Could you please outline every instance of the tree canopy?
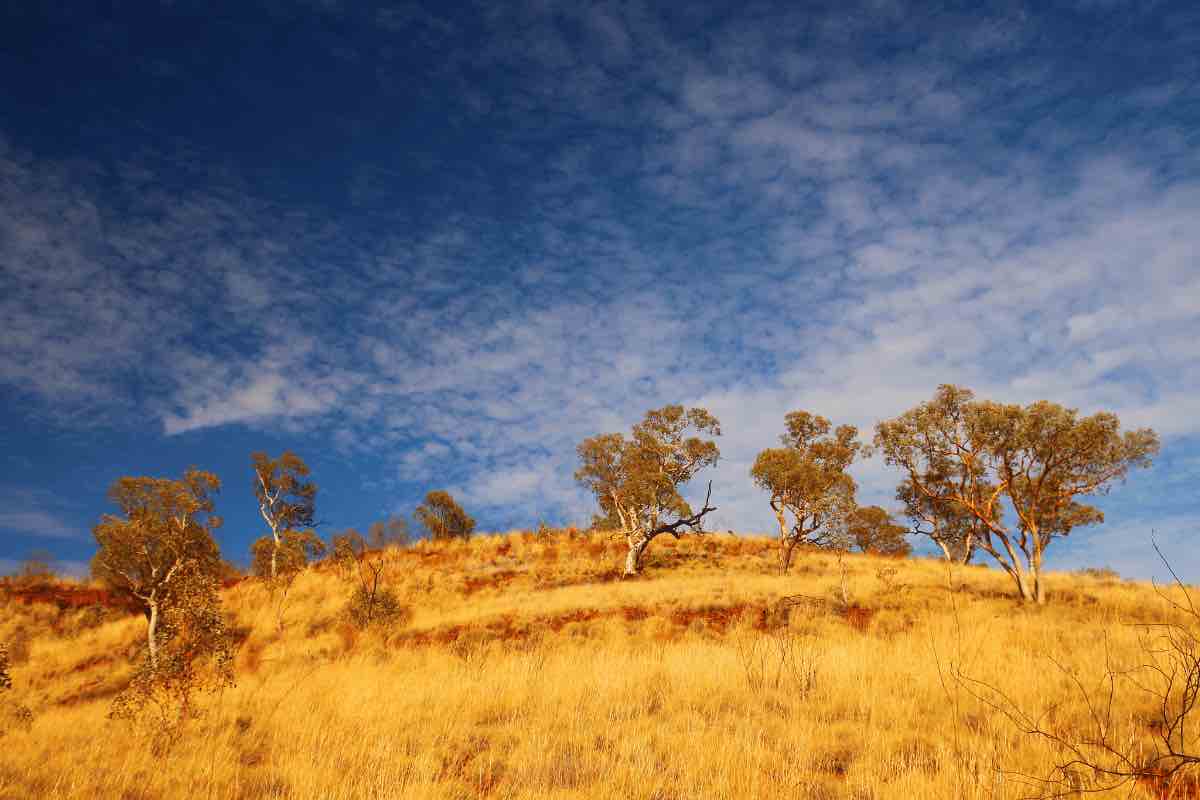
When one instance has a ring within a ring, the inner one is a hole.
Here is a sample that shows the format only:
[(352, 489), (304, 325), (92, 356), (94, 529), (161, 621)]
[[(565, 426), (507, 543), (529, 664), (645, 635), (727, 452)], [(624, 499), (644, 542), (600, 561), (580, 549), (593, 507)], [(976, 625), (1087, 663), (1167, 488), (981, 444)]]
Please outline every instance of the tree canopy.
[[(1124, 479), (1132, 467), (1147, 467), (1160, 446), (1156, 434), (1148, 428), (1122, 432), (1116, 415), (1104, 411), (1082, 418), (1077, 411), (1043, 400), (1025, 406), (975, 400), (972, 391), (948, 384), (940, 386), (933, 399), (876, 426), (876, 442), (888, 464), (902, 467), (907, 477), (900, 490), (913, 510), (969, 515), (977, 522), (978, 546), (994, 558), (1013, 579), (1023, 600), (1046, 601), (1041, 573), (1045, 549), (1054, 538), (1066, 536), (1077, 527), (1102, 521), (1100, 509), (1078, 502), (1077, 497), (1105, 493), (1114, 481)], [(1011, 530), (1002, 520), (1004, 498), (1016, 516), (1016, 531)]]
[(310, 473), (309, 466), (291, 450), (285, 450), (278, 458), (272, 459), (264, 452), (251, 453), (253, 477), (252, 486), (262, 517), (269, 527), (271, 539), (263, 544), (256, 542), (254, 546), (254, 557), (257, 564), (261, 552), (270, 551), (269, 578), (278, 578), (281, 556), (290, 562), (298, 558), (306, 558), (313, 549), (308, 543), (318, 540), (312, 529), (314, 525), (316, 485), (307, 479)]
[(426, 495), (424, 503), (417, 507), (414, 514), (428, 532), (431, 539), (435, 540), (468, 539), (474, 531), (476, 522), (473, 517), (467, 514), (452, 496), (447, 491), (431, 491)]
[(908, 529), (894, 522), (890, 513), (879, 505), (857, 507), (849, 516), (847, 523), (847, 530), (849, 537), (861, 552), (892, 557), (902, 557), (911, 554), (911, 546), (907, 540)]
[(639, 571), (641, 555), (651, 540), (664, 532), (677, 536), (686, 530), (702, 531), (702, 517), (716, 509), (705, 504), (700, 512), (694, 512), (681, 493), (681, 488), (702, 469), (716, 464), (720, 454), (716, 443), (697, 434), (721, 435), (719, 423), (706, 409), (670, 405), (647, 412), (628, 437), (620, 433), (601, 434), (584, 440), (577, 448), (581, 464), (574, 477), (594, 494), (601, 509), (600, 519), (617, 520), (629, 546), (624, 574), (633, 575)]
[(804, 411), (794, 411), (785, 416), (785, 431), (781, 438), (782, 447), (766, 449), (759, 453), (750, 473), (756, 485), (769, 493), (769, 502), (779, 524), (781, 541), (780, 568), (784, 573), (788, 570), (794, 549), (800, 543), (829, 546), (840, 542), (849, 516), (855, 507), (856, 483), (846, 471), (863, 449), (855, 426), (843, 425), (834, 429), (829, 419)]

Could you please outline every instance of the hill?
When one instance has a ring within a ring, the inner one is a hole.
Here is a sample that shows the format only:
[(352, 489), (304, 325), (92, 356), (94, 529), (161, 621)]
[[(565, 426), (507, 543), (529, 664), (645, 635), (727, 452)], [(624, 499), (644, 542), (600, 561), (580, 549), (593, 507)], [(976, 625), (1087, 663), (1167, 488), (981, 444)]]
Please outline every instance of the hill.
[[(1145, 660), (1145, 629), (1129, 623), (1180, 619), (1149, 584), (1051, 572), (1049, 606), (1020, 606), (1005, 575), (979, 566), (949, 569), (941, 561), (804, 552), (786, 577), (777, 574), (775, 542), (765, 538), (712, 535), (654, 542), (640, 579), (617, 581), (622, 543), (568, 531), (542, 536), (518, 532), (461, 542), (390, 548), (371, 556), (404, 605), (400, 620), (386, 629), (359, 630), (345, 615), (355, 576), (324, 563), (302, 572), (281, 606), (258, 580), (246, 579), (222, 591), (237, 636), (236, 687), (205, 698), (200, 712), (164, 740), (133, 724), (105, 719), (112, 699), (129, 680), (144, 637), (144, 620), (94, 588), (63, 583), (35, 590), (8, 582), (0, 602), (0, 641), (10, 642), (14, 688), (5, 693), (0, 758), (0, 798), (98, 798), (596, 798), (1015, 798), (1037, 793), (1019, 775), (1047, 776), (1064, 757), (1051, 741), (1026, 734), (979, 697), (996, 699), (970, 681), (981, 680), (1035, 716), (1047, 710), (1059, 729), (1085, 731), (1090, 722), (1075, 679), (1092, 690), (1107, 664), (1132, 665)], [(1121, 741), (1149, 748), (1157, 736), (1155, 698), (1124, 689), (1114, 699), (1112, 718)], [(1133, 789), (1142, 796), (1166, 796), (1162, 786), (1146, 780)]]

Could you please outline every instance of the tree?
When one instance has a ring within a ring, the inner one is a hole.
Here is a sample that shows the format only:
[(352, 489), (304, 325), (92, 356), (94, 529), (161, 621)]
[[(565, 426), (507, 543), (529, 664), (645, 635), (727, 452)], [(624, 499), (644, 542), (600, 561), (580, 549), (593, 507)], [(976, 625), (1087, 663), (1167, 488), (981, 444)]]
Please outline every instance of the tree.
[(266, 583), (270, 591), (270, 599), (274, 603), (277, 627), (281, 633), (285, 628), (285, 615), (291, 590), (296, 580), (310, 562), (321, 558), (325, 552), (325, 544), (313, 530), (295, 531), (284, 531), (278, 542), (270, 536), (262, 536), (252, 544), (252, 573)]
[(788, 570), (795, 547), (802, 542), (823, 546), (836, 546), (842, 542), (845, 525), (855, 506), (856, 483), (845, 471), (863, 449), (856, 427), (843, 425), (834, 430), (829, 420), (805, 411), (795, 411), (785, 416), (786, 431), (781, 437), (782, 447), (763, 450), (750, 471), (755, 484), (770, 493), (770, 504), (780, 527), (780, 570), (785, 574)]
[[(1104, 520), (1099, 509), (1078, 502), (1077, 497), (1105, 493), (1115, 481), (1124, 479), (1131, 467), (1147, 467), (1160, 446), (1156, 434), (1148, 428), (1122, 432), (1116, 414), (1102, 412), (1081, 418), (1077, 411), (1043, 400), (1024, 406), (975, 400), (971, 390), (942, 384), (933, 399), (877, 426), (875, 440), (889, 464), (905, 469), (909, 491), (927, 499), (931, 509), (952, 508), (977, 520), (978, 546), (994, 558), (1013, 579), (1022, 601), (1045, 603), (1045, 588), (1041, 578), (1045, 550), (1053, 539), (1067, 536), (1075, 528)], [(1002, 498), (1006, 498), (1017, 519), (1015, 532), (1001, 521)]]
[(325, 552), (325, 545), (313, 530), (285, 531), (278, 542), (270, 536), (259, 537), (252, 545), (252, 570), (254, 575), (272, 584), (290, 584), (295, 578), (311, 561), (321, 558)]
[[(291, 451), (284, 451), (278, 459), (272, 459), (264, 452), (252, 452), (253, 487), (261, 514), (270, 529), (272, 544), (269, 575), (273, 579), (278, 576), (280, 554), (288, 540), (287, 533), (306, 529), (309, 534), (314, 525), (316, 485), (306, 480), (310, 471), (305, 462)], [(304, 554), (303, 547), (298, 552), (293, 546), (291, 555)]]
[(602, 434), (585, 440), (576, 448), (582, 463), (574, 477), (595, 495), (600, 506), (600, 519), (617, 519), (628, 546), (624, 575), (630, 576), (638, 574), (642, 555), (651, 541), (666, 532), (678, 539), (685, 530), (703, 534), (703, 517), (716, 509), (708, 505), (711, 495), (711, 482), (703, 507), (695, 514), (681, 495), (680, 488), (694, 477), (699, 470), (716, 463), (720, 453), (715, 442), (688, 433), (720, 435), (719, 422), (704, 408), (685, 409), (678, 404), (646, 412), (643, 421), (635, 425), (629, 438), (620, 433)]
[(143, 606), (147, 621), (147, 644), (150, 661), (157, 666), (160, 646), (172, 631), (160, 629), (165, 609), (191, 601), (195, 584), (219, 574), (222, 562), (212, 533), (222, 522), (213, 512), (212, 494), (219, 491), (220, 481), (213, 473), (189, 469), (182, 480), (145, 477), (121, 477), (109, 489), (109, 499), (120, 509), (121, 515), (106, 515), (92, 531), (99, 548), (92, 562), (92, 574), (115, 590), (136, 599)]
[(381, 549), (390, 545), (403, 546), (408, 544), (409, 540), (408, 522), (403, 516), (389, 516), (385, 520), (374, 522), (369, 526), (367, 540), (372, 548)]
[(417, 507), (414, 514), (426, 529), (433, 540), (447, 540), (456, 538), (467, 539), (473, 533), (476, 521), (465, 512), (447, 491), (431, 491), (426, 495), (424, 503)]
[[(898, 486), (896, 498), (905, 504), (906, 513), (913, 522), (913, 533), (926, 535), (940, 548), (947, 562), (967, 565), (974, 556), (985, 527), (981, 521), (958, 504), (935, 497), (928, 496), (915, 489), (910, 481), (906, 479)], [(997, 506), (996, 515), (1001, 515), (1002, 509)]]
[(848, 521), (848, 534), (860, 551), (872, 554), (896, 557), (905, 557), (911, 553), (911, 547), (906, 538), (909, 529), (894, 522), (889, 512), (879, 506), (857, 507), (850, 515)]

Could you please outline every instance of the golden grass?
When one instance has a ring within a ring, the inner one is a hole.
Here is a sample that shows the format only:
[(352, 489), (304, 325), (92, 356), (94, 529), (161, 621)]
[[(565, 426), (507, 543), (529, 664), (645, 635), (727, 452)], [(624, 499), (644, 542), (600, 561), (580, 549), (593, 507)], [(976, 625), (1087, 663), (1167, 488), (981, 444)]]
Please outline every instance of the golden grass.
[[(774, 574), (775, 552), (769, 539), (720, 536), (654, 542), (644, 578), (612, 581), (621, 549), (598, 537), (560, 535), (547, 541), (513, 532), (464, 544), (428, 545), (383, 552), (388, 579), (414, 611), (409, 624), (386, 633), (358, 633), (343, 622), (349, 585), (325, 565), (302, 574), (290, 593), (280, 633), (268, 593), (254, 580), (225, 591), (224, 602), (244, 637), (237, 658), (238, 686), (205, 700), (203, 716), (189, 720), (165, 751), (134, 725), (106, 720), (109, 701), (129, 676), (145, 622), (135, 616), (103, 621), (40, 604), (0, 606), (0, 641), (27, 641), (7, 702), (32, 708), (32, 726), (9, 726), (0, 742), (0, 798), (471, 798), (938, 798), (1015, 798), (1037, 794), (1015, 774), (1046, 775), (1055, 764), (1055, 749), (1017, 730), (963, 690), (947, 673), (951, 663), (1005, 691), (1021, 707), (1035, 713), (1059, 703), (1055, 718), (1067, 725), (1083, 712), (1068, 678), (1044, 657), (1098, 678), (1106, 643), (1114, 661), (1131, 664), (1143, 655), (1136, 628), (1121, 623), (1170, 617), (1149, 584), (1061, 574), (1049, 575), (1050, 607), (1021, 608), (1003, 574), (977, 566), (949, 571), (938, 561), (846, 557), (848, 588), (858, 613), (839, 613), (833, 600), (841, 575), (830, 554), (804, 553), (787, 578)], [(1153, 708), (1145, 697), (1119, 694), (1116, 718), (1136, 739), (1147, 739)], [(780, 598), (799, 594), (829, 602), (794, 608), (783, 634), (760, 631), (765, 611)], [(776, 686), (772, 653), (780, 640), (790, 648), (793, 667)]]

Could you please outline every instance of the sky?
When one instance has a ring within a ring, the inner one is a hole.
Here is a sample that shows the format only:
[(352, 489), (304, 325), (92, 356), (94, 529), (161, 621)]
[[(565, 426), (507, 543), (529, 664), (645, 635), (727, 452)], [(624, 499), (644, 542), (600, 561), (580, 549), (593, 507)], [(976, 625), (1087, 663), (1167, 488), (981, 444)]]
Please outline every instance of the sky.
[[(1185, 578), (1200, 579), (1200, 9), (1192, 2), (962, 3), (515, 3), (185, 2), (4, 4), (0, 16), (0, 572), (43, 549), (69, 571), (85, 570), (110, 483), (121, 475), (179, 476), (191, 464), (220, 475), (224, 555), (245, 564), (250, 541), (264, 533), (251, 490), (250, 452), (294, 450), (312, 467), (322, 534), (410, 511), (430, 489), (449, 489), (486, 530), (588, 522), (595, 504), (572, 479), (582, 438), (630, 428), (649, 409), (672, 403), (707, 407), (722, 422), (721, 461), (688, 494), (697, 500), (711, 477), (716, 530), (771, 531), (774, 519), (748, 474), (757, 451), (777, 444), (786, 412), (803, 408), (865, 432), (954, 383), (1001, 402), (1053, 401), (1085, 412), (1115, 411), (1126, 427), (1153, 426), (1164, 442), (1156, 462), (1098, 501), (1108, 520), (1051, 546), (1049, 567), (1109, 566), (1130, 577), (1163, 577), (1151, 537)], [(875, 459), (854, 466), (862, 501), (893, 507), (897, 473)]]

